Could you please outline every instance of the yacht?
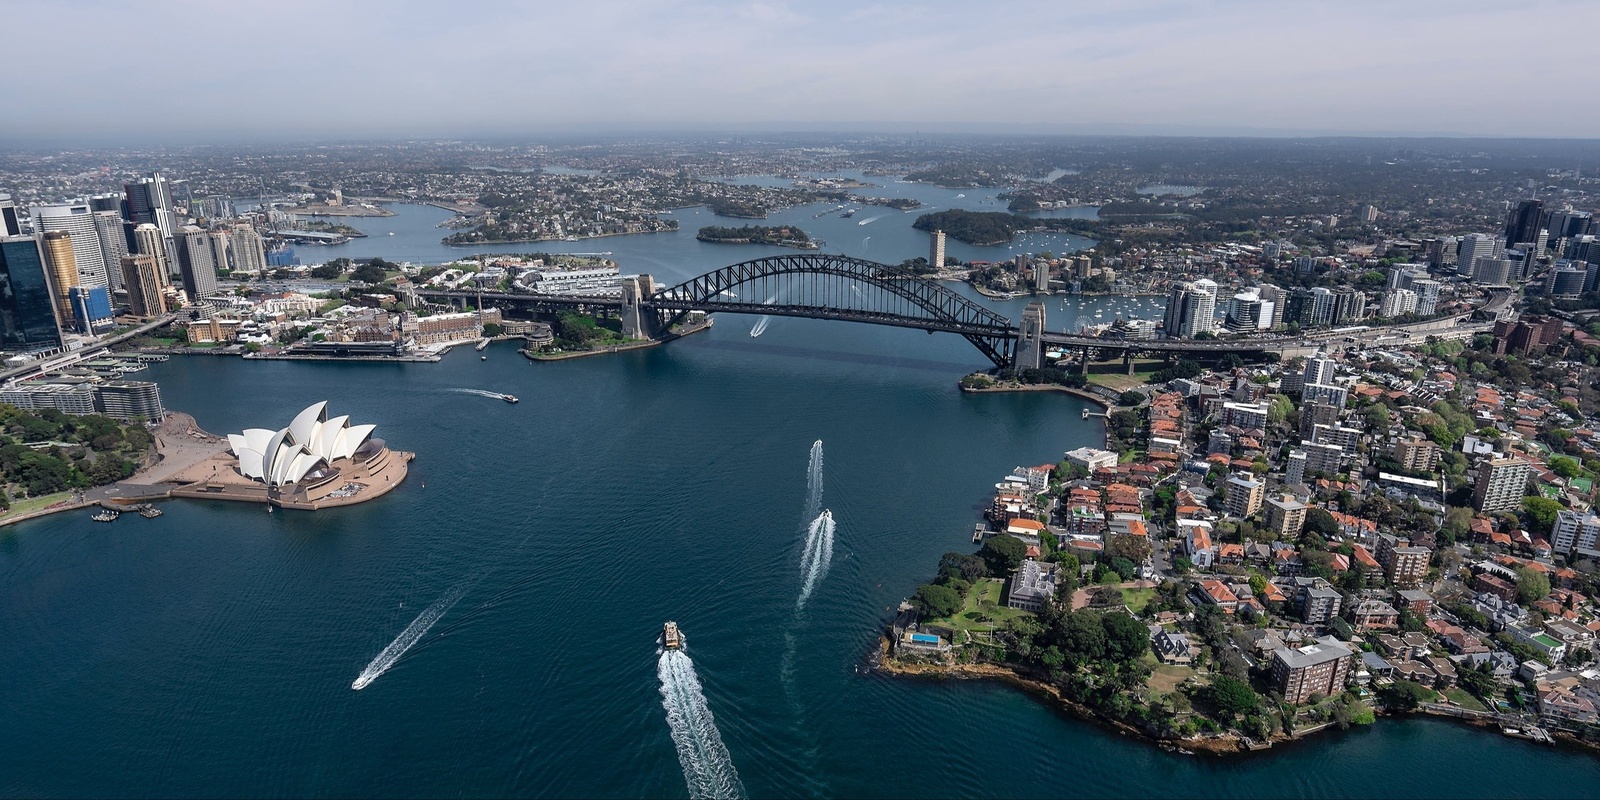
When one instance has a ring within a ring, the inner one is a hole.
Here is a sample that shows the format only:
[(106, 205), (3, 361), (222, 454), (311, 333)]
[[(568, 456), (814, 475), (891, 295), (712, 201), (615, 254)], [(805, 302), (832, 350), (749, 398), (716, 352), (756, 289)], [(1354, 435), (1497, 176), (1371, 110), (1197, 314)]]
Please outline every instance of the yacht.
[(668, 621), (664, 624), (661, 638), (661, 642), (664, 648), (668, 650), (677, 650), (682, 649), (683, 643), (683, 638), (679, 631), (677, 624), (673, 621)]
[(516, 396), (509, 394), (501, 394), (501, 399), (506, 402), (511, 404), (515, 404), (519, 402), (519, 400)]

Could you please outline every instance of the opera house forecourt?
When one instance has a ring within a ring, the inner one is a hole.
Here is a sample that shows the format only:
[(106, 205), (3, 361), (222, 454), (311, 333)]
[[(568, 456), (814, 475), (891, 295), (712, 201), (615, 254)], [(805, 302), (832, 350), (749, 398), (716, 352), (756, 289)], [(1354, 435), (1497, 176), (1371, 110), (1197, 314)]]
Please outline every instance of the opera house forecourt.
[(188, 484), (172, 492), (173, 496), (260, 502), (286, 508), (311, 510), (358, 503), (381, 496), (396, 487), (405, 478), (413, 453), (390, 450), (382, 439), (374, 437), (375, 424), (352, 425), (348, 416), (328, 417), (326, 401), (313, 404), (297, 414), (287, 427), (276, 430), (256, 428), (227, 436), (230, 452), (218, 454), (190, 471)]

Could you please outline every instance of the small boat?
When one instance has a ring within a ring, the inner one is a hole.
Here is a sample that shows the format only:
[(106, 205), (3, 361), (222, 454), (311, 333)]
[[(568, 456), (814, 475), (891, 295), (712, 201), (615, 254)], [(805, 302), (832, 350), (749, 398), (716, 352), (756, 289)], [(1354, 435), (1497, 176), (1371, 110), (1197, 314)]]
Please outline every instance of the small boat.
[(120, 516), (119, 512), (107, 509), (92, 516), (92, 520), (99, 522), (111, 522), (116, 520)]
[(680, 650), (683, 646), (683, 638), (679, 631), (677, 624), (673, 621), (668, 621), (664, 624), (661, 638), (661, 642), (664, 648), (668, 650)]
[(153, 506), (147, 505), (139, 511), (140, 516), (147, 518), (155, 518), (160, 516), (165, 512)]
[(488, 356), (484, 355), (479, 357), (481, 361), (486, 361)]
[(853, 217), (856, 212), (854, 209), (850, 209), (841, 214), (840, 217), (843, 219), (848, 219)]
[(509, 394), (501, 394), (501, 399), (506, 402), (511, 404), (515, 404), (519, 402), (519, 400), (516, 396)]
[(388, 236), (394, 236), (395, 234), (396, 233), (392, 231), (387, 233)]

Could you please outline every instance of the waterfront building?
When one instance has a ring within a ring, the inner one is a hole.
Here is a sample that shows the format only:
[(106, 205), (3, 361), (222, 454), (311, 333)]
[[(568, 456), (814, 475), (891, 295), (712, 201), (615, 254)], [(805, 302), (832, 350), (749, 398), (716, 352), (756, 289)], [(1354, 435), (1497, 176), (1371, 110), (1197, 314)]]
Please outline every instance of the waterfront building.
[(1020, 609), (1035, 612), (1042, 610), (1044, 604), (1054, 598), (1056, 591), (1054, 564), (1042, 564), (1030, 558), (1024, 560), (1018, 570), (1009, 577), (1006, 602), (1007, 608)]
[(42, 250), (48, 270), (58, 325), (64, 329), (73, 329), (73, 313), (70, 298), (70, 291), (79, 285), (79, 275), (69, 233), (57, 230), (45, 233), (42, 237)]
[(945, 263), (946, 241), (946, 233), (941, 230), (934, 230), (930, 238), (930, 246), (929, 265), (935, 269), (942, 269)]
[(72, 311), (73, 326), (79, 333), (92, 334), (98, 330), (113, 324), (113, 312), (107, 287), (74, 287), (69, 290), (69, 301)]
[(1600, 517), (1593, 512), (1581, 512), (1573, 510), (1562, 510), (1557, 513), (1557, 517), (1552, 534), (1552, 547), (1555, 553), (1571, 558), (1575, 555), (1591, 558), (1600, 557)]
[(1225, 508), (1231, 514), (1240, 518), (1252, 516), (1261, 508), (1266, 485), (1261, 481), (1242, 474), (1233, 474), (1226, 483)]
[(1273, 653), (1272, 678), (1274, 689), (1288, 703), (1298, 704), (1306, 702), (1312, 695), (1333, 696), (1342, 693), (1347, 680), (1353, 651), (1332, 636), (1326, 636), (1309, 645), (1294, 649), (1280, 648)]
[(1487, 459), (1479, 465), (1473, 496), (1473, 507), (1478, 511), (1488, 513), (1519, 510), (1521, 506), (1527, 481), (1531, 473), (1531, 464), (1524, 459), (1507, 457)]
[(195, 226), (186, 226), (179, 231), (176, 238), (176, 251), (183, 287), (191, 301), (196, 302), (218, 292), (217, 271), (210, 240), (205, 230)]
[(1015, 366), (1017, 370), (1038, 369), (1044, 366), (1044, 344), (1042, 340), (1046, 323), (1045, 308), (1042, 302), (1035, 301), (1029, 303), (1022, 312), (1020, 328), (1016, 347)]
[(129, 255), (122, 258), (121, 266), (123, 274), (124, 287), (129, 295), (130, 311), (134, 316), (143, 317), (159, 316), (168, 312), (163, 282), (157, 268), (155, 259), (149, 255)]
[(1070, 463), (1082, 467), (1092, 475), (1098, 469), (1115, 467), (1118, 462), (1118, 454), (1112, 451), (1097, 449), (1085, 446), (1064, 453), (1064, 459)]
[(31, 411), (51, 409), (70, 415), (102, 414), (125, 422), (159, 422), (165, 415), (158, 386), (154, 382), (142, 381), (114, 380), (101, 382), (72, 380), (64, 381), (41, 380), (7, 385), (0, 389), (0, 402)]
[(56, 348), (62, 346), (62, 334), (58, 324), (54, 300), (38, 241), (32, 236), (0, 236), (0, 286), (7, 290), (0, 292), (0, 349), (34, 351)]
[(99, 413), (127, 422), (155, 423), (165, 418), (165, 413), (158, 384), (149, 381), (111, 380), (96, 386), (96, 402)]
[(365, 460), (373, 450), (382, 449), (383, 441), (371, 438), (376, 425), (350, 425), (348, 415), (328, 419), (326, 400), (305, 408), (293, 419), (288, 427), (275, 431), (264, 429), (247, 429), (240, 434), (230, 434), (228, 438), (232, 452), (239, 459), (238, 468), (242, 475), (274, 488), (325, 477), (328, 470), (341, 460)]
[(500, 313), (498, 309), (487, 309), (480, 312), (468, 312), (448, 314), (437, 314), (421, 318), (407, 311), (401, 318), (401, 330), (403, 334), (411, 337), (416, 345), (422, 346), (472, 340), (483, 337), (483, 325), (500, 323)]
[(78, 278), (75, 285), (96, 286), (109, 286), (100, 236), (87, 202), (52, 206), (38, 206), (31, 209), (36, 234), (63, 232), (69, 236)]
[(1167, 338), (1190, 338), (1213, 330), (1218, 287), (1215, 282), (1205, 279), (1195, 281), (1174, 283), (1170, 291), (1163, 325)]

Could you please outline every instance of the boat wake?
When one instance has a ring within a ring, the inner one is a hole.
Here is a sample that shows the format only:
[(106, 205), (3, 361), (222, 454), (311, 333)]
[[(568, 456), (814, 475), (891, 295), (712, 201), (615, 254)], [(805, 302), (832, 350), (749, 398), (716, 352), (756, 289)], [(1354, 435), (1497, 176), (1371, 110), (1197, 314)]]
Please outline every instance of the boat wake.
[(692, 661), (686, 653), (677, 650), (663, 652), (658, 661), (658, 676), (660, 680), (660, 692), (670, 731), (684, 774), (690, 798), (731, 798), (744, 796), (744, 788), (732, 763), (732, 759), (715, 725), (713, 715), (706, 701)]
[(499, 393), (476, 389), (466, 388), (453, 388), (448, 390), (455, 393), (468, 394), (500, 400), (505, 396), (501, 393)]
[(857, 223), (860, 226), (864, 226), (873, 222), (879, 219), (883, 218), (884, 215), (878, 215), (862, 220)]
[(804, 510), (802, 520), (803, 525), (807, 524), (820, 513), (823, 487), (823, 471), (824, 459), (823, 442), (819, 439), (814, 442), (810, 449), (808, 463), (806, 504)]
[[(757, 321), (752, 328), (749, 334), (751, 338), (758, 337), (764, 333), (771, 321), (771, 317), (767, 315), (763, 315)], [(774, 294), (762, 302), (762, 305), (772, 305), (775, 301), (777, 295)]]
[(802, 561), (803, 584), (796, 605), (797, 610), (801, 609), (809, 598), (818, 582), (827, 574), (833, 550), (836, 525), (830, 510), (824, 510), (811, 523), (808, 528)]
[(369, 685), (388, 670), (427, 633), (430, 628), (465, 594), (466, 586), (459, 586), (447, 592), (426, 609), (401, 632), (399, 636), (380, 652), (358, 676), (351, 685), (352, 689), (358, 691)]

